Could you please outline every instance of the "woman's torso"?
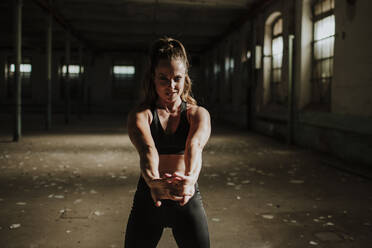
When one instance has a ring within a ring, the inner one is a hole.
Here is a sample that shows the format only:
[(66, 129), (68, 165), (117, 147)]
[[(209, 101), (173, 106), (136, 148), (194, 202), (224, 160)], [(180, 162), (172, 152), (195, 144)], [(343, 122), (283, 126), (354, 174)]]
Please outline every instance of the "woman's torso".
[(190, 107), (184, 101), (181, 105), (181, 110), (176, 114), (171, 114), (162, 109), (154, 108), (150, 110), (150, 130), (159, 153), (159, 171), (161, 177), (166, 173), (170, 173), (179, 172), (184, 174), (186, 169), (184, 159), (184, 151), (189, 129), (189, 123), (187, 114)]

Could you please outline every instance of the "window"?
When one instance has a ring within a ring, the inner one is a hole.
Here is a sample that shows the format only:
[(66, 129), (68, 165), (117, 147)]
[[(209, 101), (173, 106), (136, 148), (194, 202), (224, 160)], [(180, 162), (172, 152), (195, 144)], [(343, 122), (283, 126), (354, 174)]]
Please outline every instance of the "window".
[(217, 49), (217, 53), (214, 59), (213, 69), (214, 79), (214, 90), (213, 88), (214, 96), (214, 101), (215, 103), (219, 103), (220, 101), (220, 94), (222, 90), (221, 88), (222, 74), (222, 67), (223, 65), (221, 52), (218, 50)]
[(272, 31), (271, 52), (272, 50), (271, 73), (271, 82), (270, 87), (271, 91), (271, 103), (282, 104), (286, 103), (286, 94), (283, 89), (282, 80), (282, 71), (283, 49), (283, 19), (279, 16), (273, 23), (271, 33)]
[(213, 70), (215, 79), (216, 81), (220, 72), (220, 65), (216, 62), (215, 61), (213, 68)]
[[(70, 95), (70, 99), (76, 100), (77, 99), (81, 96), (81, 92), (79, 91), (80, 87), (79, 82), (80, 84), (80, 79), (81, 73), (85, 72), (84, 71), (84, 67), (79, 65), (73, 64), (72, 64), (68, 66), (69, 70), (69, 81)], [(67, 71), (67, 67), (66, 65), (62, 65), (60, 69), (61, 80), (61, 84), (60, 93), (62, 99), (66, 98), (65, 97), (65, 92)]]
[(116, 64), (112, 67), (113, 91), (112, 93), (114, 97), (126, 97), (131, 98), (133, 94), (131, 93), (133, 90), (136, 70), (134, 65), (124, 65)]
[(329, 110), (330, 106), (331, 90), (331, 85), (333, 74), (333, 63), (334, 49), (335, 29), (334, 0), (316, 0), (313, 6), (314, 33), (313, 34), (313, 60), (312, 83), (312, 103), (321, 107), (320, 109)]
[[(79, 77), (80, 69), (81, 67), (82, 72), (80, 73), (83, 73), (84, 68), (78, 65), (69, 65), (69, 77), (72, 78), (77, 78)], [(62, 68), (62, 76), (65, 77), (66, 77), (66, 73), (67, 73), (66, 69), (67, 69), (66, 65), (63, 65)]]
[[(24, 98), (31, 98), (32, 96), (32, 86), (31, 82), (32, 66), (30, 59), (24, 59), (24, 64), (23, 62), (20, 66), (21, 82), (21, 87), (22, 87), (21, 91), (23, 99)], [(16, 88), (15, 81), (14, 72), (15, 74), (15, 64), (11, 62), (5, 67), (5, 73), (7, 84), (6, 83), (7, 93), (7, 97), (9, 98), (13, 98), (15, 93)], [(8, 60), (12, 61), (12, 58)]]
[(235, 64), (234, 58), (233, 47), (234, 46), (230, 45), (229, 53), (227, 57), (225, 57), (225, 78), (227, 86), (227, 102), (232, 102), (233, 84), (233, 75)]

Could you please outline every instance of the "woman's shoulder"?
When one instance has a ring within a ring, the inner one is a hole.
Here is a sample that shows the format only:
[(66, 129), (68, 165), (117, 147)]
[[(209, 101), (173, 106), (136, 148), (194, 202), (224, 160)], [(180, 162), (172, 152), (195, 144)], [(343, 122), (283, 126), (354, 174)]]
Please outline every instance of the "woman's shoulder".
[(200, 106), (196, 104), (187, 104), (187, 113), (190, 118), (203, 117), (208, 117), (209, 119), (209, 113), (207, 109), (202, 106)]
[(145, 106), (136, 106), (129, 112), (128, 117), (129, 120), (142, 119), (152, 120), (152, 108)]

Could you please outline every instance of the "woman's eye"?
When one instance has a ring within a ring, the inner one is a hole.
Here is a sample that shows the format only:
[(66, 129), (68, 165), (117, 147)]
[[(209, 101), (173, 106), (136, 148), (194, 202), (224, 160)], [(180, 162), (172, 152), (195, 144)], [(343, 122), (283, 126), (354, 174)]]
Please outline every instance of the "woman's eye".
[(176, 77), (175, 80), (176, 82), (180, 82), (182, 78), (183, 77)]

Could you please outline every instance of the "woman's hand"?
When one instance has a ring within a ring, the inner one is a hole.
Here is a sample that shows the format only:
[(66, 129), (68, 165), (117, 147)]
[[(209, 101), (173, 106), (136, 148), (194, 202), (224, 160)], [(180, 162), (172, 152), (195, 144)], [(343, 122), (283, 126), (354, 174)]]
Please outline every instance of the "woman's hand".
[(172, 174), (167, 173), (164, 175), (168, 182), (172, 187), (171, 192), (170, 192), (173, 196), (182, 197), (179, 201), (181, 206), (184, 206), (190, 199), (194, 194), (195, 192), (195, 181), (193, 177), (184, 175), (185, 174), (178, 173), (176, 172)]
[(176, 201), (180, 201), (184, 198), (181, 196), (177, 196), (177, 194), (174, 194), (173, 186), (169, 182), (168, 178), (160, 178), (158, 179), (153, 179), (149, 184), (150, 189), (152, 198), (155, 204), (155, 206), (160, 207), (161, 205), (161, 200), (168, 199)]

